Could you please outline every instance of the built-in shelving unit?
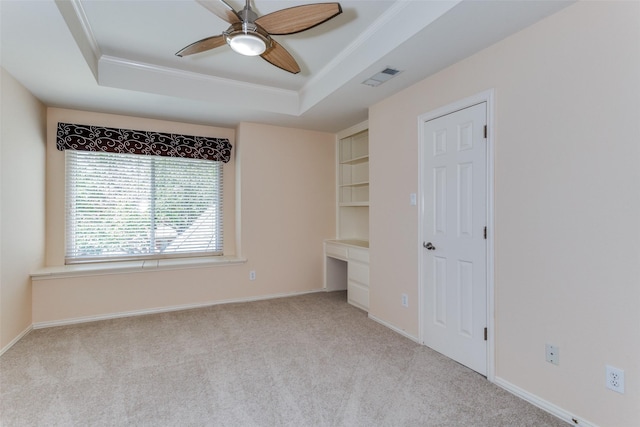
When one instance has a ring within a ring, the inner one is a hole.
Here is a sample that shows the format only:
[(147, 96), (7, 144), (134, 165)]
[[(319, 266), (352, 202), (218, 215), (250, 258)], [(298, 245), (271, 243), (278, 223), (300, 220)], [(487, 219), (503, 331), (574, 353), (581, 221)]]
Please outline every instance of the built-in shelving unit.
[(338, 134), (336, 167), (337, 171), (337, 239), (324, 241), (325, 261), (325, 272), (324, 285), (327, 290), (347, 289), (348, 303), (368, 311), (369, 301), (369, 156), (368, 131), (368, 123), (364, 122)]
[(364, 122), (338, 134), (337, 159), (337, 239), (342, 240), (356, 240), (368, 242), (369, 238), (369, 158), (368, 123)]

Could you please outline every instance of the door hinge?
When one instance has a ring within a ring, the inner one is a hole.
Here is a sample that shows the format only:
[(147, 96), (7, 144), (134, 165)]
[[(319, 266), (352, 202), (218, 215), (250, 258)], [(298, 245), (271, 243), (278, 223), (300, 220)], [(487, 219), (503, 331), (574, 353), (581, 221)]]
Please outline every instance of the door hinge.
[(484, 329), (484, 341), (487, 341), (488, 335), (488, 331), (486, 327)]
[(484, 230), (484, 239), (487, 239), (487, 228), (485, 225)]
[(484, 138), (486, 139), (488, 136), (488, 129), (487, 125), (484, 125)]

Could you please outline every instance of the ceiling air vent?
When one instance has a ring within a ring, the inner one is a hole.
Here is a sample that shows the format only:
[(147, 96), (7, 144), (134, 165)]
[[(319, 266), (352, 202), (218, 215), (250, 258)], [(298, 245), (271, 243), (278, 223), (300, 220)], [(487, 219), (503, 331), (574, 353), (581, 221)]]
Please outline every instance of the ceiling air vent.
[(376, 87), (389, 80), (400, 73), (402, 71), (388, 67), (383, 70), (377, 73), (366, 80), (362, 82), (362, 84), (374, 87)]

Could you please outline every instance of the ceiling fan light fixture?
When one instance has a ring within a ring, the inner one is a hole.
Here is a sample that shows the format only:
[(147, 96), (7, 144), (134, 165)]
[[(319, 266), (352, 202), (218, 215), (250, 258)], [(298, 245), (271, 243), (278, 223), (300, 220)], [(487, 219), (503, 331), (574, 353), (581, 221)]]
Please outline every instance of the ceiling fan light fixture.
[(237, 53), (247, 56), (258, 56), (265, 52), (270, 46), (270, 39), (267, 33), (263, 34), (255, 24), (245, 22), (232, 25), (224, 34), (228, 45)]
[(266, 43), (260, 38), (252, 34), (245, 34), (241, 33), (228, 37), (228, 45), (237, 53), (247, 56), (257, 56), (262, 54), (266, 49)]

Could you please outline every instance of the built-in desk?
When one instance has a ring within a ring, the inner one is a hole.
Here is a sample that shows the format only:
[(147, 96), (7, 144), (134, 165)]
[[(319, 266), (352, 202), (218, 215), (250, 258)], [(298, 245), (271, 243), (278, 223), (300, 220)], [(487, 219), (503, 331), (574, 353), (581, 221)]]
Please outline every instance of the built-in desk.
[(324, 286), (327, 291), (343, 290), (347, 290), (348, 302), (353, 305), (367, 311), (369, 306), (369, 246), (367, 241), (355, 240), (325, 240), (324, 245)]

